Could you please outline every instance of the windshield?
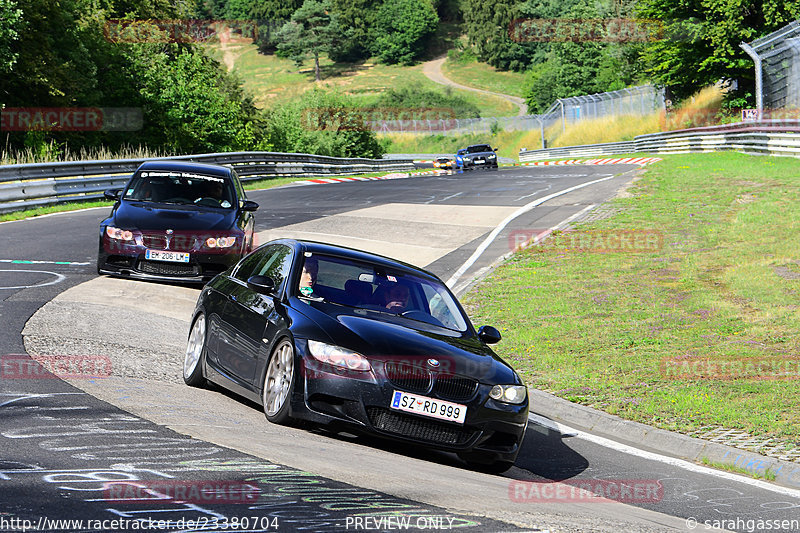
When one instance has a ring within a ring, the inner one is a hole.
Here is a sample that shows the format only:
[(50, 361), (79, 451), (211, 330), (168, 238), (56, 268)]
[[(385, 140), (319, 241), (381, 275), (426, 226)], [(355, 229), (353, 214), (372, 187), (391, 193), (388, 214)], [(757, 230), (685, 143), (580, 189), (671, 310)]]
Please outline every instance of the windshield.
[(134, 177), (124, 194), (124, 198), (128, 200), (175, 204), (189, 204), (209, 207), (229, 209), (233, 207), (234, 197), (230, 181), (221, 177), (204, 175), (187, 172), (161, 171), (142, 171)]
[(493, 151), (491, 147), (487, 145), (475, 145), (477, 146), (472, 146), (467, 148), (467, 152), (470, 153), (491, 152)]
[(327, 302), (401, 316), (410, 319), (462, 332), (467, 330), (467, 322), (449, 291), (441, 282), (400, 271), (387, 270), (382, 267), (336, 257), (313, 254), (305, 257), (297, 292), (308, 298), (324, 298)]

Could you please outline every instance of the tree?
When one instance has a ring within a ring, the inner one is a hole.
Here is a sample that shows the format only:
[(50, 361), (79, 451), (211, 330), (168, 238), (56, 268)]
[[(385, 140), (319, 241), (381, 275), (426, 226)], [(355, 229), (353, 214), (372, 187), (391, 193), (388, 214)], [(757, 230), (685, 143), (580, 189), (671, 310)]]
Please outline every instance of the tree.
[(304, 93), (300, 99), (270, 111), (267, 126), (267, 141), (277, 151), (310, 153), (338, 157), (358, 157), (381, 158), (385, 148), (365, 123), (365, 117), (352, 100), (336, 92), (322, 90), (315, 88)]
[(477, 53), (478, 59), (503, 70), (523, 71), (531, 64), (533, 56), (541, 43), (514, 42), (508, 32), (513, 21), (532, 16), (525, 9), (526, 5), (516, 0), (462, 0), (461, 6), (465, 29), (470, 43)]
[(438, 24), (438, 17), (429, 0), (388, 0), (379, 7), (376, 29), (375, 48), (381, 60), (387, 63), (397, 63), (410, 64), (423, 53), (428, 38), (436, 31)]
[(290, 20), (278, 31), (278, 51), (283, 54), (293, 59), (300, 65), (306, 57), (310, 55), (314, 58), (315, 80), (321, 81), (319, 61), (319, 56), (329, 51), (336, 40), (341, 34), (338, 24), (330, 15), (331, 7), (330, 0), (305, 0), (300, 8), (292, 15)]
[(16, 62), (18, 54), (12, 49), (12, 43), (16, 42), (19, 38), (19, 34), (22, 24), (22, 11), (16, 7), (16, 3), (12, 0), (0, 0), (0, 72), (9, 72)]
[(168, 45), (164, 46), (141, 44), (127, 49), (127, 56), (134, 66), (136, 77), (132, 80), (142, 100), (151, 144), (171, 150), (192, 153), (212, 151), (231, 151), (252, 149), (257, 146), (260, 125), (257, 112), (250, 99), (245, 97), (237, 80), (231, 78), (219, 63), (205, 55), (201, 49)]
[(800, 3), (796, 0), (686, 0), (679, 2), (672, 0), (641, 0), (637, 5), (638, 17), (662, 21), (664, 29), (663, 37), (646, 45), (643, 55), (647, 73), (658, 83), (670, 88), (672, 93), (679, 99), (687, 97), (703, 87), (723, 79), (739, 79), (740, 92), (752, 91), (754, 76), (754, 63), (738, 45), (742, 42), (748, 42), (776, 30), (800, 16)]
[(343, 30), (341, 37), (334, 45), (329, 52), (329, 57), (335, 61), (353, 61), (370, 56), (375, 47), (375, 30), (377, 23), (377, 14), (380, 0), (332, 0), (332, 12), (339, 25)]

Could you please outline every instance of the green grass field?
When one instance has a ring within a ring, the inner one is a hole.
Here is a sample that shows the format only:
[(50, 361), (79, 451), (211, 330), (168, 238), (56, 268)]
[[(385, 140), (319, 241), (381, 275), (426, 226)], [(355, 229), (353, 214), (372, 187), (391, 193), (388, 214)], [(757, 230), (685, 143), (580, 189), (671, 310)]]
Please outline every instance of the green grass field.
[[(299, 69), (293, 61), (259, 53), (255, 45), (230, 45), (227, 51), (228, 58), (233, 60), (234, 70), (242, 80), (247, 91), (254, 96), (255, 102), (261, 107), (267, 108), (290, 101), (316, 85), (314, 81), (313, 62), (309, 59)], [(408, 87), (444, 93), (446, 88), (428, 79), (423, 73), (421, 64), (411, 66), (383, 65), (373, 61), (367, 61), (351, 64), (334, 63), (323, 56), (321, 60), (322, 80), (319, 84), (324, 87), (335, 88), (361, 101), (364, 106), (373, 105), (381, 92), (391, 88), (397, 90)], [(478, 107), (482, 116), (515, 116), (519, 108), (501, 98), (477, 94), (471, 91), (453, 90), (452, 92)], [(216, 59), (224, 62), (224, 54), (218, 45), (209, 45), (206, 50)]]
[(476, 61), (455, 61), (448, 59), (443, 63), (442, 70), (446, 77), (460, 84), (512, 96), (525, 97), (525, 74), (509, 71), (500, 71), (487, 64)]
[[(614, 216), (579, 226), (576, 233), (565, 233), (541, 246), (533, 246), (517, 253), (466, 296), (467, 307), (476, 324), (495, 324), (506, 336), (496, 349), (519, 370), (528, 384), (570, 400), (665, 429), (689, 433), (708, 426), (738, 429), (797, 442), (800, 432), (800, 341), (796, 335), (800, 316), (800, 253), (798, 249), (800, 174), (796, 159), (749, 156), (733, 153), (664, 156), (664, 161), (647, 168), (642, 178), (629, 189), (629, 197), (613, 200)], [(664, 237), (660, 249), (641, 247), (638, 252), (608, 252), (590, 241), (619, 230), (648, 230)]]

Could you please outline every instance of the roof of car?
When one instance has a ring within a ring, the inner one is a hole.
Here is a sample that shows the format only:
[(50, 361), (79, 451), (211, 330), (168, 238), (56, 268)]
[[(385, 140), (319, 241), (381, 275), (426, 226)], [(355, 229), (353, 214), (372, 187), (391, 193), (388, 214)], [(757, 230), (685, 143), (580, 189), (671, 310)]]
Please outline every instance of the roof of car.
[(154, 160), (143, 163), (137, 170), (159, 170), (181, 172), (191, 172), (200, 173), (217, 176), (231, 176), (231, 168), (218, 165), (190, 162), (191, 161), (169, 160)]
[(322, 254), (332, 255), (349, 258), (354, 260), (376, 264), (392, 269), (409, 271), (422, 276), (441, 281), (437, 276), (425, 270), (413, 265), (397, 260), (377, 254), (342, 246), (306, 240), (292, 239), (280, 239), (285, 243), (290, 244), (294, 243), (301, 251)]
[(474, 145), (471, 145), (466, 148), (468, 149), (478, 147), (489, 147), (491, 151), (491, 149), (490, 145), (486, 144), (478, 144)]

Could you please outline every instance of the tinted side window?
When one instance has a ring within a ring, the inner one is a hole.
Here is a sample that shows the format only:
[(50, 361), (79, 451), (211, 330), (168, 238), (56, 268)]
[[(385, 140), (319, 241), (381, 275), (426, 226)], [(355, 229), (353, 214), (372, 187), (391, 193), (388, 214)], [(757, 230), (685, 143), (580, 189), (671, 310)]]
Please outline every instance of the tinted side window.
[(292, 251), (290, 247), (283, 245), (272, 245), (267, 247), (268, 251), (264, 262), (260, 264), (254, 275), (263, 275), (272, 278), (276, 287), (280, 287), (285, 279), (289, 276), (289, 272), (291, 267)]
[(259, 271), (260, 267), (267, 259), (271, 254), (271, 250), (274, 250), (274, 246), (270, 246), (257, 250), (246, 257), (238, 266), (233, 276), (235, 278), (245, 282)]

